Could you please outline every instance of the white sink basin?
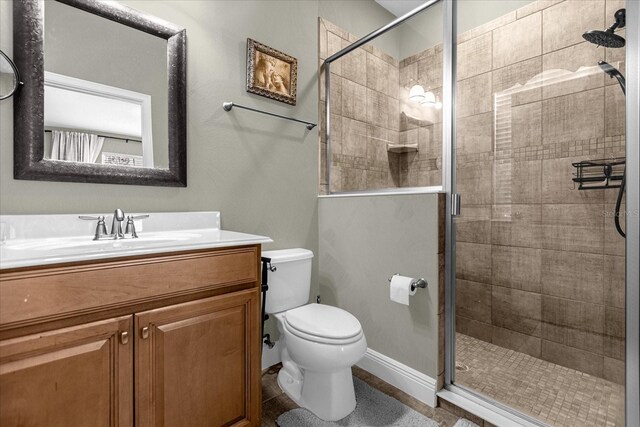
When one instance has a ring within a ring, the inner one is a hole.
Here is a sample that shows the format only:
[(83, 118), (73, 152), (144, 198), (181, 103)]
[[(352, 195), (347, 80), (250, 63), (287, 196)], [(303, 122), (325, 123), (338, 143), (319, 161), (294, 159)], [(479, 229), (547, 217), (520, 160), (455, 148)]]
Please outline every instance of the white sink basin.
[(134, 249), (140, 247), (147, 247), (151, 245), (162, 245), (170, 243), (175, 243), (200, 237), (201, 233), (168, 232), (166, 233), (150, 233), (146, 234), (140, 233), (139, 238), (135, 239), (130, 238), (115, 240), (110, 239), (94, 241), (89, 238), (76, 237), (68, 238), (43, 239), (35, 240), (30, 239), (21, 241), (7, 242), (4, 249), (12, 251), (35, 251), (39, 252), (56, 251), (71, 251), (75, 252), (94, 251), (100, 251), (120, 249)]
[[(151, 213), (141, 224), (136, 224), (138, 239), (100, 240), (92, 241), (96, 224), (92, 221), (80, 221), (77, 214), (51, 215), (0, 215), (0, 220), (7, 231), (5, 244), (0, 245), (0, 269), (4, 269), (71, 262), (92, 261), (102, 259), (159, 253), (267, 243), (273, 242), (267, 237), (229, 231), (220, 229), (220, 213), (213, 212), (202, 212)], [(111, 217), (105, 214), (107, 223), (111, 223)]]

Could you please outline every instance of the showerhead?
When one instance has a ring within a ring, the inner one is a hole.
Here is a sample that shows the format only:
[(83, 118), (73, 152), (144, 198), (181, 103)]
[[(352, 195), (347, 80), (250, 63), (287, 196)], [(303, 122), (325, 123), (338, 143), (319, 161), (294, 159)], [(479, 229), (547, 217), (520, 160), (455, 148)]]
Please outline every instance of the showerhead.
[(624, 94), (626, 95), (626, 81), (624, 77), (619, 70), (608, 63), (604, 61), (599, 61), (598, 64), (603, 71), (612, 78), (616, 78)]
[(583, 38), (587, 41), (596, 45), (611, 48), (620, 48), (625, 46), (625, 39), (622, 37), (613, 33), (613, 31), (609, 32), (609, 30), (602, 31), (598, 30), (592, 30), (584, 33)]
[(622, 37), (614, 33), (616, 29), (623, 28), (626, 24), (626, 9), (619, 9), (615, 14), (615, 22), (607, 29), (603, 31), (599, 30), (591, 30), (584, 33), (583, 38), (587, 41), (596, 45), (611, 48), (620, 48), (625, 46), (625, 39)]

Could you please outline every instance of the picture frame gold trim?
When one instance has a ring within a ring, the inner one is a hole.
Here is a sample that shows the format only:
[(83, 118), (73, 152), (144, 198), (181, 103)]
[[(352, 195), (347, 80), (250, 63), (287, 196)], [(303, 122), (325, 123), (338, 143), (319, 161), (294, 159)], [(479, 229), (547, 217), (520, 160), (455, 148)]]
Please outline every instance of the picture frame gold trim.
[(297, 60), (296, 58), (258, 42), (250, 38), (247, 38), (247, 67), (246, 90), (249, 92), (292, 105), (296, 105), (297, 83)]

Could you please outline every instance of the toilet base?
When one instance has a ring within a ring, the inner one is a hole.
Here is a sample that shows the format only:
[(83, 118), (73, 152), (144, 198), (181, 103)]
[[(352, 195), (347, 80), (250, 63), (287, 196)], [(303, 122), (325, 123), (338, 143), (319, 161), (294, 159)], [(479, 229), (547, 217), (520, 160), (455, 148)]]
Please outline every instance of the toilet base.
[(296, 370), (287, 369), (283, 366), (278, 375), (278, 384), (288, 397), (301, 407), (308, 409), (321, 419), (328, 421), (337, 421), (349, 415), (356, 408), (356, 402), (351, 367), (333, 372), (316, 372), (305, 370), (302, 379), (299, 379)]

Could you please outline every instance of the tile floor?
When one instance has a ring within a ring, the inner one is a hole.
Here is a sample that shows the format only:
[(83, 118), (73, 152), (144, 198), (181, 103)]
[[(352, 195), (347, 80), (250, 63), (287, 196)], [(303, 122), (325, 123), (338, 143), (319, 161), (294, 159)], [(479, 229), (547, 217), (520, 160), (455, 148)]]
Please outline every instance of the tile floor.
[(564, 367), (461, 334), (457, 334), (456, 351), (456, 360), (469, 368), (468, 370), (456, 369), (456, 383), (465, 386), (537, 418), (553, 426), (561, 427), (588, 426), (624, 427), (624, 389), (621, 385), (568, 368)]
[[(440, 424), (441, 427), (450, 427), (454, 425), (459, 418), (451, 412), (442, 408), (432, 408), (417, 400), (396, 388), (378, 378), (359, 368), (353, 367), (353, 374), (371, 386), (391, 396), (420, 413), (431, 418)], [(275, 427), (278, 416), (287, 411), (298, 406), (286, 396), (279, 388), (277, 384), (277, 374), (280, 368), (280, 365), (273, 367), (263, 374), (262, 382), (263, 400), (262, 426)], [(482, 426), (482, 420), (478, 423)]]

